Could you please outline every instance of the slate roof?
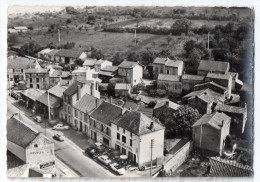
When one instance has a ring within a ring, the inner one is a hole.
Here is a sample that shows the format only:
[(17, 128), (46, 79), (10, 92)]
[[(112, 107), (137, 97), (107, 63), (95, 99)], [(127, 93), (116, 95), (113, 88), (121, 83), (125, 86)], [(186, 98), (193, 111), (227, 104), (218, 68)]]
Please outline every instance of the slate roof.
[(37, 69), (33, 69), (29, 68), (30, 69), (26, 69), (25, 72), (26, 73), (47, 73), (50, 71), (47, 69), (41, 68)]
[(197, 96), (198, 97), (203, 96), (200, 98), (204, 98), (206, 99), (210, 97), (213, 99), (217, 100), (224, 101), (224, 95), (214, 91), (208, 88), (206, 89), (195, 91), (192, 92), (183, 97), (184, 98), (189, 98)]
[(168, 58), (162, 58), (159, 57), (155, 58), (155, 59), (153, 63), (158, 64), (165, 64), (166, 63)]
[(54, 49), (52, 50), (51, 51), (46, 53), (46, 55), (48, 55), (52, 56), (56, 55), (56, 53), (60, 50)]
[(218, 111), (223, 112), (235, 113), (239, 114), (243, 114), (247, 112), (247, 108), (243, 107), (238, 107), (229, 105), (221, 104), (217, 104), (215, 109)]
[(182, 75), (182, 80), (194, 80), (203, 81), (205, 77), (206, 76), (194, 75), (193, 75), (186, 74)]
[(249, 166), (238, 163), (235, 161), (227, 160), (219, 158), (213, 157), (211, 157), (210, 160), (210, 170), (209, 177), (248, 177), (253, 176), (253, 168)]
[(132, 68), (139, 64), (138, 62), (132, 62), (124, 60), (118, 67), (119, 68)]
[(8, 169), (7, 172), (7, 177), (12, 178), (21, 178), (26, 171), (29, 166), (29, 164), (25, 164), (12, 168)]
[(35, 65), (35, 60), (31, 60), (27, 58), (21, 57), (14, 57), (10, 56), (12, 57), (8, 57), (7, 69), (29, 69), (31, 65), (32, 68), (34, 68), (36, 64)]
[(90, 117), (105, 124), (108, 124), (113, 120), (122, 115), (122, 108), (113, 104), (106, 102), (102, 102), (101, 105), (90, 114)]
[(86, 58), (86, 59), (83, 64), (83, 66), (94, 66), (94, 64), (98, 61), (96, 59)]
[(129, 90), (131, 88), (131, 84), (123, 83), (116, 83), (115, 88), (115, 90)]
[(104, 71), (113, 72), (114, 72), (118, 70), (118, 67), (116, 66), (106, 66), (100, 70)]
[(229, 68), (229, 64), (228, 62), (216, 61), (209, 61), (201, 60), (199, 65), (198, 70), (198, 71), (202, 70), (200, 71), (218, 72), (223, 72), (223, 73), (227, 72)]
[(172, 60), (168, 58), (163, 58), (157, 57), (154, 61), (153, 63), (156, 64), (164, 64), (165, 66), (172, 67), (178, 67), (183, 65), (184, 63), (183, 61), (179, 60)]
[(227, 88), (212, 81), (210, 82), (204, 83), (195, 85), (194, 88), (194, 90), (197, 90), (201, 88), (201, 86), (205, 86), (212, 85), (221, 89), (224, 91), (228, 89)]
[(23, 91), (22, 90), (21, 94), (33, 100), (34, 101), (35, 101), (43, 94), (44, 94), (45, 91), (35, 89), (31, 88), (28, 89)]
[(47, 104), (49, 104), (51, 108), (59, 107), (61, 102), (61, 99), (59, 99), (56, 97), (49, 94), (49, 102), (51, 103), (48, 103), (48, 93), (44, 93), (44, 94), (40, 96), (37, 100), (39, 102), (47, 106), (49, 105)]
[(182, 76), (177, 75), (173, 75), (163, 74), (159, 74), (158, 79), (158, 81), (168, 81), (179, 82), (181, 77)]
[(115, 74), (115, 73), (107, 71), (100, 71), (99, 74), (100, 75), (113, 77)]
[(169, 104), (169, 108), (171, 108), (175, 110), (177, 110), (180, 106), (180, 105), (173, 102), (168, 99), (166, 100), (157, 101), (157, 102), (154, 108), (155, 109), (162, 108), (160, 107), (166, 106), (166, 103), (168, 100)]
[(71, 96), (76, 93), (78, 89), (78, 85), (80, 85), (82, 89), (83, 85), (83, 83), (78, 81), (75, 81), (70, 85), (68, 87), (63, 93), (69, 96)]
[(218, 130), (222, 129), (221, 128), (222, 122), (223, 120), (224, 122), (228, 119), (230, 119), (230, 117), (223, 113), (216, 112), (214, 113), (209, 114), (205, 114), (195, 123), (194, 123), (192, 127), (198, 126), (206, 124), (208, 124), (214, 128)]
[(55, 70), (55, 72), (54, 70), (50, 76), (51, 77), (58, 77), (65, 78), (69, 77), (70, 73), (69, 71), (63, 71)]
[(57, 97), (62, 98), (63, 97), (63, 93), (67, 88), (63, 86), (57, 85), (55, 85), (55, 86), (49, 89), (48, 92), (53, 95)]
[[(133, 111), (131, 112), (127, 112), (117, 119), (116, 119), (111, 122), (117, 125), (132, 133), (139, 136), (145, 134), (164, 129), (164, 127), (154, 121), (147, 116), (137, 111)], [(151, 123), (152, 121), (154, 125), (154, 130), (152, 130), (150, 129)]]
[(13, 117), (12, 117), (8, 120), (7, 121), (7, 140), (18, 145), (19, 146), (25, 149), (34, 139), (38, 136), (39, 132), (30, 126), (24, 123)]
[(97, 101), (98, 98), (96, 98), (88, 94), (85, 94), (79, 101), (78, 100), (74, 106), (74, 108), (84, 113), (88, 113), (95, 109), (96, 107), (96, 102), (97, 102), (101, 103), (102, 101), (101, 100)]
[(210, 78), (221, 79), (227, 80), (231, 78), (231, 75), (221, 74), (212, 73), (208, 73), (206, 77), (206, 78)]
[(84, 52), (82, 51), (76, 50), (66, 49), (62, 49), (58, 51), (55, 55), (56, 56), (67, 57), (74, 58), (76, 58), (74, 59), (79, 58), (79, 56)]
[(45, 54), (52, 51), (50, 48), (45, 48), (47, 49), (44, 49), (38, 52), (38, 53), (43, 54)]

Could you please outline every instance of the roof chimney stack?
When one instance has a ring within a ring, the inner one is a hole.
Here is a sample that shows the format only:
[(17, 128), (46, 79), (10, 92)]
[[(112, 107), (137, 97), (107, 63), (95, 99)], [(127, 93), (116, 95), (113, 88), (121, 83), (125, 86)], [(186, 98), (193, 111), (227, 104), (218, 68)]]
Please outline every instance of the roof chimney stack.
[(155, 122), (151, 121), (150, 128), (151, 131), (155, 130), (154, 129), (154, 123)]

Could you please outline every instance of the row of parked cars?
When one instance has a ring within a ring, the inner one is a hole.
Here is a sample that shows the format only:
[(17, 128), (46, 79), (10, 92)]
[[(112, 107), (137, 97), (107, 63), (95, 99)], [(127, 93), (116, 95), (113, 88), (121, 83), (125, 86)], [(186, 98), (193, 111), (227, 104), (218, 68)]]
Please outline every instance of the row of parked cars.
[(90, 147), (85, 149), (85, 153), (92, 158), (97, 160), (101, 163), (110, 168), (111, 170), (120, 175), (124, 175), (125, 174), (125, 170), (124, 166), (123, 166), (119, 164), (115, 161), (112, 159), (107, 156), (109, 155), (105, 155), (106, 151), (106, 147), (105, 147), (100, 143), (98, 142), (96, 143)]

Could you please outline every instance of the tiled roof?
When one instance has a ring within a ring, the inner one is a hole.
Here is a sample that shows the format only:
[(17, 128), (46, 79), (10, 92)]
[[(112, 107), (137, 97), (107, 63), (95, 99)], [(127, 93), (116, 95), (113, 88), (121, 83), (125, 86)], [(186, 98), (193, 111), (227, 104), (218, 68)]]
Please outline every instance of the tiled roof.
[(213, 100), (218, 101), (216, 100), (223, 101), (224, 101), (224, 95), (214, 91), (208, 88), (206, 89), (195, 91), (192, 92), (183, 97), (184, 98), (188, 98), (195, 97), (195, 96), (199, 97), (203, 99), (209, 99), (211, 97)]
[(231, 75), (221, 74), (212, 73), (208, 73), (206, 77), (207, 78), (223, 79), (227, 80), (231, 78)]
[[(164, 129), (164, 127), (154, 121), (147, 116), (143, 114), (140, 112), (134, 111), (130, 111), (132, 112), (127, 112), (125, 113), (120, 117), (112, 121), (112, 123), (116, 124), (116, 125), (121, 127), (130, 132), (135, 134), (139, 136), (145, 134), (150, 133), (154, 131), (158, 131), (159, 130)], [(152, 130), (150, 129), (151, 123), (152, 121), (154, 125), (154, 129)]]
[(157, 57), (154, 61), (153, 63), (156, 64), (164, 64), (165, 66), (174, 67), (178, 67), (183, 65), (184, 63), (183, 61), (177, 60), (172, 60), (168, 58), (163, 58)]
[(229, 64), (228, 62), (216, 61), (207, 61), (201, 60), (199, 65), (198, 70), (214, 72), (224, 72), (224, 74), (227, 70), (228, 72)]
[(115, 90), (129, 90), (131, 87), (131, 85), (126, 83), (116, 83), (115, 88)]
[(63, 93), (66, 89), (66, 87), (58, 85), (55, 85), (55, 86), (49, 89), (48, 92), (53, 95), (57, 97), (62, 98), (63, 97)]
[(20, 93), (23, 95), (24, 95), (29, 98), (33, 100), (33, 101), (37, 101), (35, 100), (37, 99), (43, 94), (44, 94), (45, 91), (40, 90), (31, 88), (26, 90), (25, 90)]
[(203, 81), (205, 77), (206, 76), (195, 75), (191, 75), (185, 74), (183, 75), (182, 76), (182, 80), (194, 80)]
[(38, 69), (27, 69), (26, 68), (25, 73), (47, 73), (50, 71), (47, 69), (40, 68)]
[(21, 178), (26, 171), (29, 166), (29, 164), (25, 164), (12, 168), (8, 169), (7, 172), (7, 177), (12, 178)]
[(49, 94), (49, 101), (48, 100), (48, 94), (46, 93), (44, 93), (44, 94), (40, 96), (37, 100), (39, 102), (47, 106), (49, 105), (47, 104), (49, 104), (51, 108), (59, 107), (61, 102), (61, 100)]
[(179, 82), (181, 77), (182, 76), (177, 75), (173, 75), (163, 74), (159, 74), (158, 79), (158, 81), (168, 81)]
[(82, 89), (83, 85), (83, 83), (78, 81), (75, 81), (70, 85), (68, 87), (63, 93), (69, 96), (71, 96), (76, 93), (78, 89), (78, 85), (80, 85)]
[(96, 59), (88, 58), (87, 57), (83, 64), (83, 66), (94, 66), (94, 64), (98, 61)]
[(52, 51), (50, 48), (45, 48), (47, 49), (44, 49), (38, 52), (38, 53), (43, 54), (44, 54), (48, 53)]
[(13, 117), (11, 117), (7, 122), (7, 140), (18, 145), (19, 146), (25, 149), (34, 139), (38, 136), (39, 132), (30, 126)]
[(60, 50), (54, 49), (52, 50), (51, 51), (46, 53), (46, 55), (48, 55), (52, 56), (56, 55), (56, 53)]
[(103, 70), (101, 71), (114, 72), (118, 70), (118, 67), (116, 66), (106, 66), (100, 70)]
[(106, 102), (102, 102), (102, 104), (90, 114), (90, 117), (105, 124), (108, 124), (113, 120), (122, 115), (122, 108), (113, 104)]
[(124, 60), (118, 67), (119, 68), (132, 68), (139, 64), (138, 62), (132, 62)]
[(34, 68), (36, 64), (35, 65), (35, 60), (31, 60), (27, 58), (21, 57), (16, 56), (16, 57), (11, 56), (9, 57), (8, 58), (8, 62), (7, 69), (29, 69), (31, 65), (32, 68)]
[(168, 99), (166, 100), (162, 100), (160, 101), (158, 100), (154, 108), (155, 109), (160, 108), (164, 106), (166, 106), (166, 102), (169, 102), (169, 108), (171, 108), (175, 110), (176, 110), (181, 106), (173, 102)]
[(216, 87), (221, 88), (223, 90), (227, 90), (227, 88), (220, 85), (212, 81), (210, 82), (204, 83), (195, 85), (194, 88), (195, 89), (197, 88), (195, 87), (207, 86), (208, 85), (212, 85)]
[(210, 160), (210, 170), (209, 177), (249, 177), (253, 176), (253, 168), (249, 166), (240, 164), (235, 161), (227, 160), (219, 158), (213, 157), (211, 157)]
[(100, 75), (113, 77), (115, 74), (115, 73), (107, 71), (100, 71), (99, 74)]
[(82, 51), (75, 50), (65, 49), (61, 49), (63, 50), (60, 50), (54, 55), (58, 56), (65, 57), (76, 58), (74, 59), (79, 58), (79, 56), (84, 52)]
[(233, 113), (243, 114), (247, 112), (247, 108), (243, 107), (238, 107), (229, 105), (221, 104), (217, 104), (215, 109), (218, 111), (222, 112), (226, 112)]
[(95, 109), (97, 105), (97, 101), (99, 103), (103, 102), (97, 98), (94, 97), (88, 94), (85, 94), (79, 101), (78, 100), (74, 106), (74, 108), (84, 113), (88, 113)]
[(51, 77), (58, 77), (65, 78), (69, 77), (70, 73), (69, 71), (64, 71), (56, 70), (52, 72), (50, 76)]
[(230, 117), (223, 113), (216, 112), (214, 113), (208, 114), (204, 114), (192, 127), (198, 126), (206, 124), (208, 124), (214, 128), (218, 130), (221, 129), (222, 124), (223, 120), (224, 122), (228, 119), (230, 119)]
[(165, 64), (167, 62), (168, 58), (163, 58), (157, 57), (154, 61), (153, 63), (158, 64)]

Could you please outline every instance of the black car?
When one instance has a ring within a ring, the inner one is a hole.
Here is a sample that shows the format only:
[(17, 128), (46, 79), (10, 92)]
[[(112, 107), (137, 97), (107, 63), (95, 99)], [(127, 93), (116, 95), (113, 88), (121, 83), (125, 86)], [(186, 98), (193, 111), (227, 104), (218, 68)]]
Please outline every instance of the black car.
[(98, 155), (97, 154), (96, 152), (97, 152), (95, 148), (91, 147), (87, 148), (86, 147), (85, 152), (86, 154), (91, 157), (94, 158)]

